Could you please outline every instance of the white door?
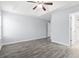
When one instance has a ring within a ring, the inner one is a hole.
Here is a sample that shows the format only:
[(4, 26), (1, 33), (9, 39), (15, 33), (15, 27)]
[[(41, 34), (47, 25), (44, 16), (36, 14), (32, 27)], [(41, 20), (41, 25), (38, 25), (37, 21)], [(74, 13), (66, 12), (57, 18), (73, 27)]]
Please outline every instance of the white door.
[(70, 45), (70, 47), (73, 43), (74, 45), (75, 39), (75, 24), (74, 17), (71, 13), (69, 16), (69, 35), (70, 39), (69, 37), (70, 41), (69, 39)]
[(72, 30), (71, 36), (72, 34), (71, 39), (71, 43), (74, 47), (76, 44), (76, 47), (79, 42), (79, 16), (77, 15), (73, 15), (71, 21), (72, 19), (71, 23), (72, 21), (71, 28), (71, 32)]
[(77, 17), (75, 17), (75, 24), (76, 26), (75, 25), (76, 33), (76, 41), (79, 41), (79, 16)]
[(70, 34), (72, 34), (71, 43), (74, 44), (76, 40), (76, 24), (75, 17), (76, 16), (72, 15), (72, 18), (71, 21), (72, 19), (71, 23), (72, 21), (71, 26), (72, 33)]

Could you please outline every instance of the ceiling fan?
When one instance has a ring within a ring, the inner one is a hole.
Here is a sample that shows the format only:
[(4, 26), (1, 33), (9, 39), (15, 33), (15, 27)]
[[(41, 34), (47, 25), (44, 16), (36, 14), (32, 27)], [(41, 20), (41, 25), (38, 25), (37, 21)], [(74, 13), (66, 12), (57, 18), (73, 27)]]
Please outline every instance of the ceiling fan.
[(51, 2), (47, 2), (41, 1), (43, 2), (37, 1), (26, 1), (32, 3), (36, 3), (38, 4), (34, 7), (33, 8), (34, 11), (40, 4), (42, 8), (44, 11), (46, 11), (46, 7), (45, 9), (44, 5), (53, 5), (53, 3)]

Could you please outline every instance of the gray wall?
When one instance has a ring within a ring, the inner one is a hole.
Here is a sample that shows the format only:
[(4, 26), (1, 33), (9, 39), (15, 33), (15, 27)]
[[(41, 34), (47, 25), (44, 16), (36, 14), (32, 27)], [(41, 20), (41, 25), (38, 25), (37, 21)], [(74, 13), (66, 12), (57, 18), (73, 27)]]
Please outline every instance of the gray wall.
[(69, 36), (69, 28), (70, 30), (69, 25), (69, 14), (76, 12), (78, 12), (79, 10), (79, 6), (77, 6), (79, 5), (68, 8), (64, 8), (57, 10), (53, 12), (52, 13), (51, 26), (51, 38), (52, 42), (60, 43), (61, 44), (68, 45), (69, 47), (70, 44), (70, 42), (69, 39), (70, 41)]
[(0, 11), (0, 51), (1, 49), (1, 9)]
[(25, 16), (11, 13), (7, 12), (3, 12), (3, 44), (7, 44), (14, 43), (20, 41), (27, 41), (35, 39), (44, 38), (46, 37), (46, 26), (47, 22), (48, 21), (44, 20), (30, 16)]
[(50, 37), (51, 30), (50, 32), (51, 29), (50, 24), (51, 23), (48, 23), (48, 37)]

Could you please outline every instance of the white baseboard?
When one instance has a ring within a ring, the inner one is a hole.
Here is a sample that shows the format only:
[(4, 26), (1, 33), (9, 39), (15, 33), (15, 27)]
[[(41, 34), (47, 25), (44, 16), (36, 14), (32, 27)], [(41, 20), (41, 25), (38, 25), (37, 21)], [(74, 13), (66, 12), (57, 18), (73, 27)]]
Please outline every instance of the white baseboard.
[(44, 36), (44, 37), (35, 38), (27, 40), (22, 40), (14, 42), (4, 43), (1, 45), (7, 45), (17, 43), (26, 41), (35, 40), (44, 38), (48, 38)]
[(71, 45), (64, 43), (52, 40), (50, 41), (53, 42), (63, 45), (68, 46), (69, 46)]

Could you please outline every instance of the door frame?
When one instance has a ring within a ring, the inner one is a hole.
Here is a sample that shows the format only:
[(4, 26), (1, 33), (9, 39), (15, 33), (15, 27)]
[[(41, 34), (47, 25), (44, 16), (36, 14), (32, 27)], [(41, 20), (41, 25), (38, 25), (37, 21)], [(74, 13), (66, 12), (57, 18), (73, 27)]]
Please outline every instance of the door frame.
[[(72, 24), (73, 20), (73, 17), (75, 17), (75, 15), (79, 15), (79, 12), (76, 12), (69, 14), (69, 43), (71, 47), (73, 44), (73, 38), (72, 34), (73, 34), (72, 28), (73, 24), (72, 26), (73, 22)], [(75, 24), (74, 25), (75, 27)], [(75, 33), (75, 35), (76, 35), (76, 34)], [(75, 37), (76, 39), (76, 36)]]
[(71, 28), (72, 22), (72, 16), (73, 15), (69, 14), (69, 46), (72, 46), (72, 26)]

